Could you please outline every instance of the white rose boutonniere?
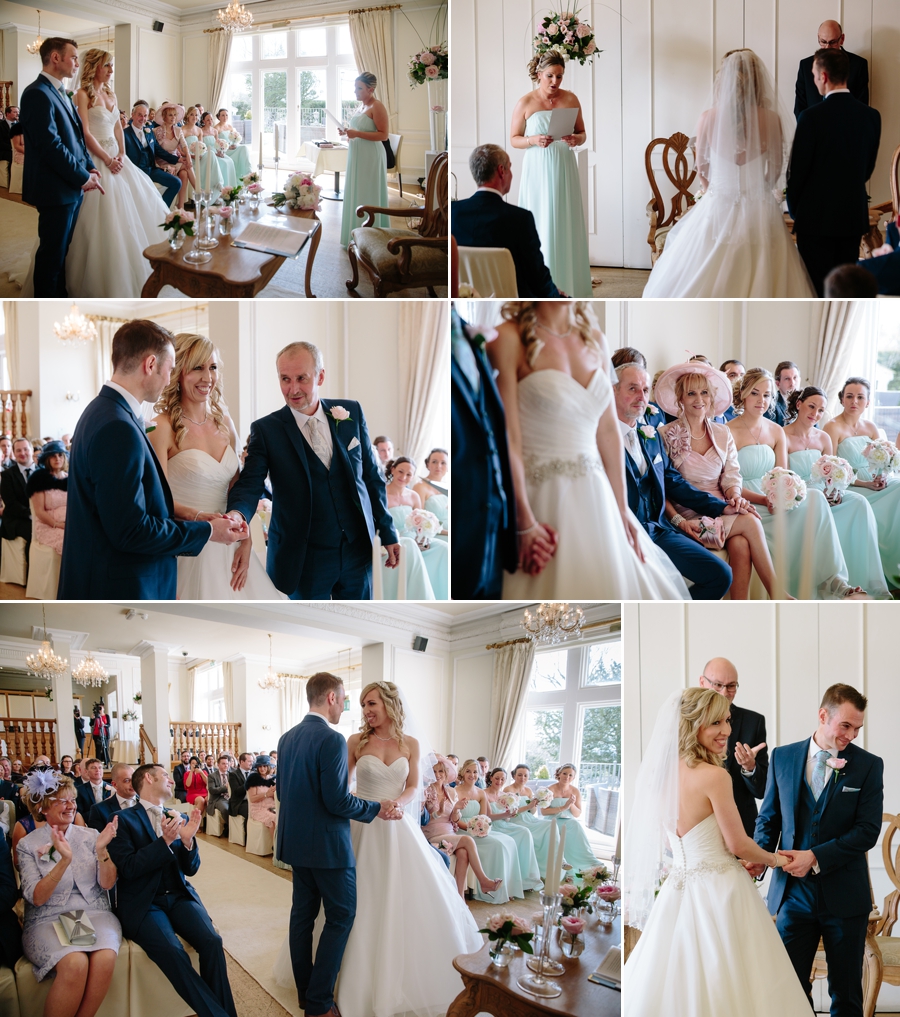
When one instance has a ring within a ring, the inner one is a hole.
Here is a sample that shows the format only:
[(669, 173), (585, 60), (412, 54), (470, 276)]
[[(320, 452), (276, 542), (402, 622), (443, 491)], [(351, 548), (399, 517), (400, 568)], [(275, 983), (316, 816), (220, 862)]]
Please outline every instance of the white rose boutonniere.
[(657, 434), (656, 430), (653, 426), (644, 424), (638, 429), (643, 438), (649, 440), (655, 438)]
[(348, 411), (345, 407), (334, 405), (327, 414), (335, 421), (336, 425), (345, 420), (352, 420)]

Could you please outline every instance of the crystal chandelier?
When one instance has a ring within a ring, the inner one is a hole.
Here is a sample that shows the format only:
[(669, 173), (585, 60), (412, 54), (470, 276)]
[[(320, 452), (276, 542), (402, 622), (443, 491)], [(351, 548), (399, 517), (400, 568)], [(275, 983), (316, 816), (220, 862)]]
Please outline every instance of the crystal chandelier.
[(572, 607), (567, 603), (540, 603), (535, 613), (526, 608), (521, 625), (540, 645), (557, 645), (571, 638), (579, 638), (584, 621), (584, 614), (581, 608), (576, 606)]
[(217, 11), (216, 16), (223, 30), (230, 34), (242, 32), (252, 24), (253, 16), (243, 5), (234, 0), (230, 0), (226, 9)]
[(77, 346), (86, 344), (97, 339), (98, 335), (95, 325), (91, 320), (80, 313), (74, 302), (69, 314), (65, 316), (62, 323), (54, 322), (54, 332), (57, 338), (63, 343)]
[(40, 18), (41, 12), (37, 9), (38, 19), (38, 34), (35, 40), (30, 44), (26, 45), (27, 52), (32, 55), (39, 53), (40, 48), (44, 40), (42, 39), (40, 25)]
[(89, 651), (87, 655), (72, 673), (73, 679), (79, 684), (85, 687), (99, 687), (109, 682), (109, 675), (95, 659)]
[(44, 637), (39, 652), (26, 656), (26, 664), (30, 672), (36, 677), (44, 681), (51, 681), (55, 677), (65, 674), (68, 669), (68, 661), (58, 656), (53, 652), (49, 639), (47, 638), (45, 608), (42, 603), (42, 610)]
[(275, 672), (272, 665), (272, 635), (268, 634), (270, 647), (269, 658), (269, 665), (266, 674), (258, 679), (258, 684), (261, 689), (266, 690), (279, 690), (285, 688), (285, 680), (283, 676)]

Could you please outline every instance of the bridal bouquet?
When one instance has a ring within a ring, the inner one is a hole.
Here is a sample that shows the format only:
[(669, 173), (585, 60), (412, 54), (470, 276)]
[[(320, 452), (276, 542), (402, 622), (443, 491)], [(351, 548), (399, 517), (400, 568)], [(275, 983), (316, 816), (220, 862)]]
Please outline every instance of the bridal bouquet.
[(514, 793), (508, 792), (500, 795), (497, 802), (511, 812), (518, 808), (518, 795)]
[(321, 187), (315, 184), (311, 177), (303, 173), (296, 173), (291, 176), (285, 185), (283, 192), (277, 192), (273, 194), (273, 204), (277, 209), (284, 205), (292, 209), (300, 209), (315, 210), (319, 208), (319, 196), (321, 192)]
[(490, 942), (494, 943), (493, 951), (499, 950), (505, 942), (510, 941), (516, 944), (523, 953), (533, 954), (531, 943), (534, 933), (527, 921), (511, 912), (501, 912), (493, 914), (489, 917), (484, 928), (478, 930), (481, 934), (486, 934)]
[(429, 80), (447, 79), (449, 75), (449, 60), (447, 43), (436, 46), (427, 47), (412, 57), (409, 62), (408, 71), (411, 87), (424, 83)]
[(575, 60), (584, 65), (591, 57), (603, 51), (598, 50), (593, 30), (590, 25), (580, 20), (575, 13), (556, 13), (552, 12), (543, 18), (541, 29), (533, 40), (534, 54), (541, 55), (553, 49), (569, 60)]
[(472, 836), (482, 838), (489, 834), (491, 827), (491, 819), (485, 815), (478, 815), (468, 822), (468, 831)]
[(872, 473), (875, 477), (900, 471), (900, 451), (895, 444), (886, 440), (881, 439), (870, 442), (862, 451), (862, 455), (869, 465)]
[(798, 474), (791, 470), (780, 467), (776, 467), (764, 474), (761, 480), (762, 491), (770, 505), (777, 509), (782, 508), (789, 510), (794, 508), (805, 499), (807, 490), (806, 484)]
[(832, 455), (821, 455), (813, 464), (810, 471), (813, 479), (823, 481), (826, 497), (831, 501), (834, 497), (835, 493), (844, 491), (855, 480), (855, 474), (849, 462), (845, 459)]
[(535, 796), (540, 807), (548, 806), (553, 799), (553, 793), (546, 787), (542, 787), (537, 791)]
[(428, 548), (432, 537), (440, 533), (442, 528), (440, 521), (436, 515), (423, 509), (414, 509), (408, 518), (408, 522), (415, 532), (415, 540), (423, 550)]

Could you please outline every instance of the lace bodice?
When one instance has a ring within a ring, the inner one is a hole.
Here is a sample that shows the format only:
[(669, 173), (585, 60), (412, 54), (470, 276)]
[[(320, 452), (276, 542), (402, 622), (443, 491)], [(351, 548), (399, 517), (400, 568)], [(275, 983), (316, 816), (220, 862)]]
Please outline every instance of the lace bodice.
[(695, 826), (683, 837), (678, 837), (674, 831), (669, 831), (668, 835), (673, 855), (673, 867), (667, 881), (671, 881), (676, 889), (680, 889), (691, 880), (712, 872), (721, 873), (741, 869), (740, 862), (728, 851), (714, 814), (712, 814)]
[(114, 155), (118, 153), (118, 142), (115, 136), (115, 127), (118, 120), (118, 113), (107, 109), (101, 105), (97, 105), (88, 109), (88, 125), (91, 133), (95, 139), (104, 149)]
[(362, 755), (357, 762), (356, 771), (356, 792), (359, 797), (375, 801), (382, 801), (388, 799), (395, 799), (405, 790), (409, 769), (409, 761), (404, 757), (399, 757), (389, 766), (373, 755)]
[(185, 449), (168, 460), (168, 480), (175, 500), (196, 510), (211, 512), (225, 512), (229, 485), (238, 468), (237, 455), (230, 446), (226, 450), (220, 463), (213, 457), (200, 449)]

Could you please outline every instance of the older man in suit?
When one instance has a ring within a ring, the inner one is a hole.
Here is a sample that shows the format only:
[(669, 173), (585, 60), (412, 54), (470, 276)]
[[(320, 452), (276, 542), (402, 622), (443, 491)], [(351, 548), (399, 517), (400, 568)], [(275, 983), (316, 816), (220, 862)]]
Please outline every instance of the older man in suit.
[[(849, 61), (847, 85), (852, 96), (862, 103), (868, 105), (869, 100), (868, 83), (868, 65), (866, 59), (843, 49), (844, 35), (841, 25), (835, 20), (827, 20), (818, 27), (818, 48), (838, 50), (845, 53)], [(813, 70), (814, 55), (801, 60), (796, 81), (794, 115), (798, 119), (803, 111), (821, 102), (823, 98), (816, 85)]]
[(169, 207), (180, 192), (181, 182), (178, 177), (159, 168), (156, 163), (157, 157), (174, 166), (179, 160), (179, 156), (169, 152), (157, 144), (154, 134), (148, 123), (149, 106), (145, 101), (140, 100), (133, 106), (130, 124), (123, 129), (127, 157), (154, 182), (164, 186), (163, 200)]

